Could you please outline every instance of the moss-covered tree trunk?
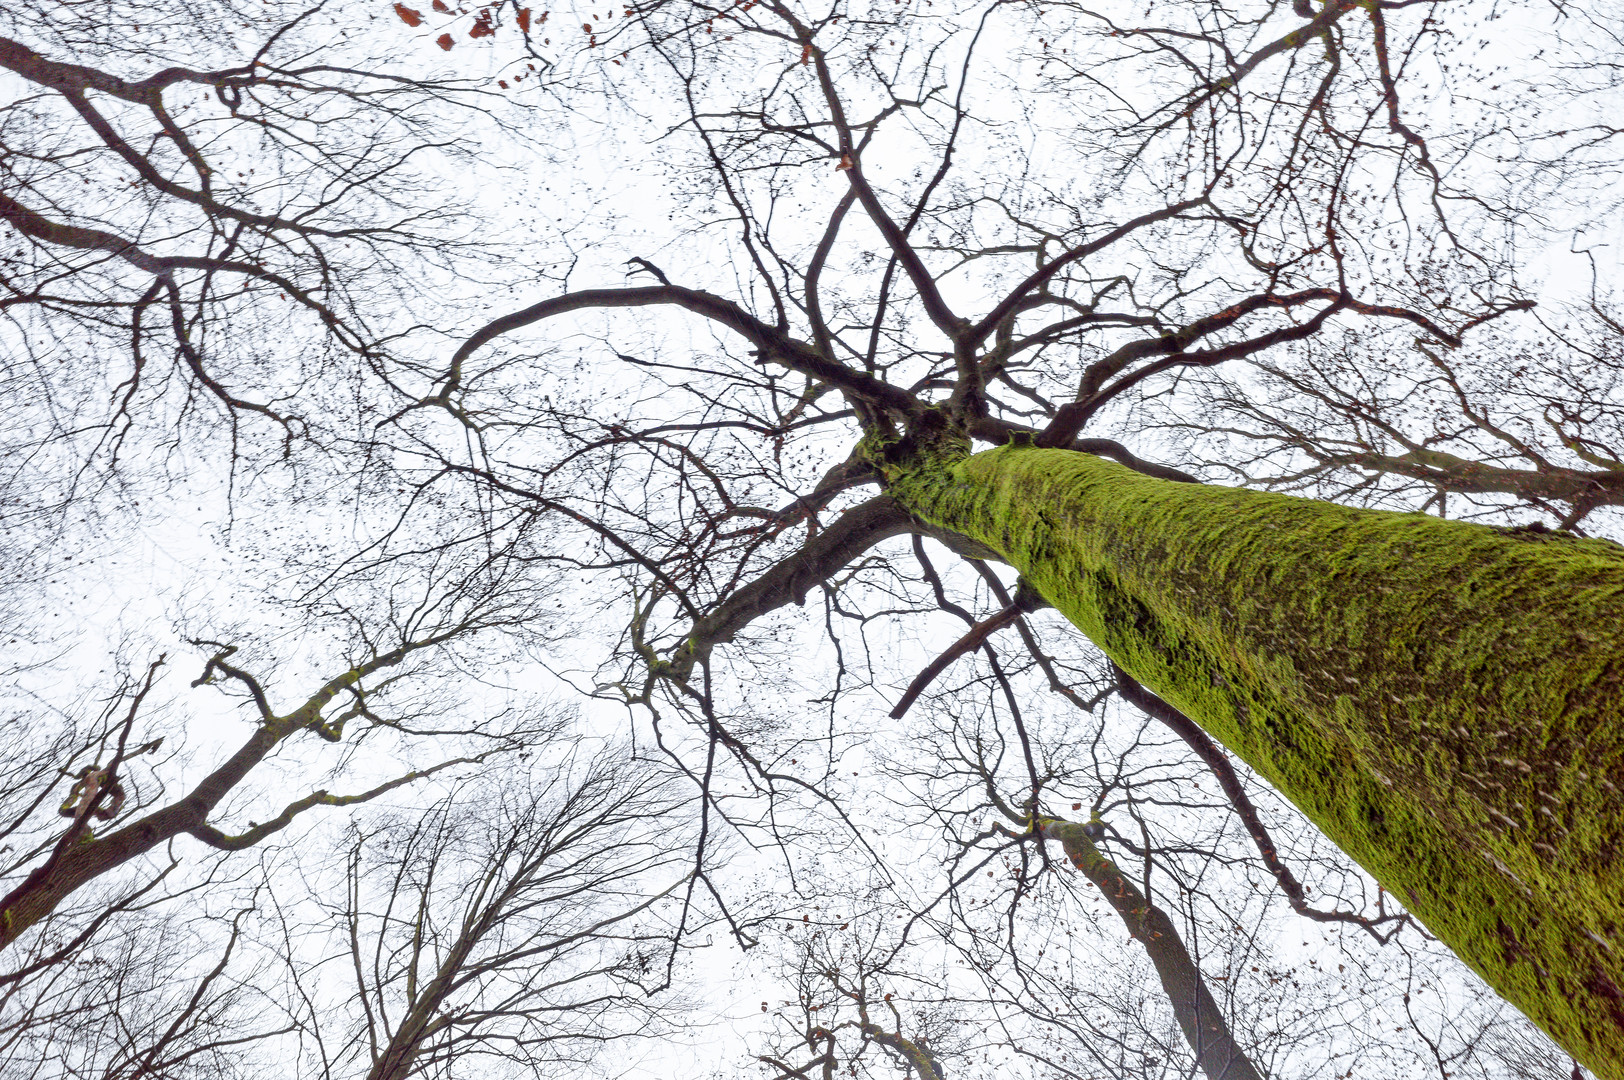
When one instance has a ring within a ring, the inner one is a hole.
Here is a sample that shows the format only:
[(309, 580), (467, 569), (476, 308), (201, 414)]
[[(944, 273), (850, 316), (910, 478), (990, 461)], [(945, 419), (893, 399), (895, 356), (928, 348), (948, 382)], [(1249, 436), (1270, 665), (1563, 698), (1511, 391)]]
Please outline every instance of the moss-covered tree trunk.
[(1088, 454), (1010, 445), (974, 456), (922, 452), (883, 465), (890, 492), (919, 517), (993, 548), (1125, 670), (1197, 721), (1280, 790), (1493, 986), (1601, 1077), (1624, 1078), (1624, 546), (1556, 534), (1497, 529), (1416, 515), (1363, 510), (1269, 493), (1158, 481)]

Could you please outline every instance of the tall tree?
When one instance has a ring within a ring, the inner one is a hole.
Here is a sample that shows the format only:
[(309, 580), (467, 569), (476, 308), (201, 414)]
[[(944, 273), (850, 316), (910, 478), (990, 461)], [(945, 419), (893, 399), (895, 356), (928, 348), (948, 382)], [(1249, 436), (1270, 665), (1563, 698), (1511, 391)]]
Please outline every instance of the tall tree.
[[(650, 678), (685, 685), (714, 648), (767, 606), (795, 599), (871, 545), (919, 521), (1009, 564), (1133, 677), (1193, 718), (1283, 792), (1499, 990), (1597, 1069), (1624, 1057), (1624, 961), (1610, 939), (1624, 916), (1616, 854), (1624, 812), (1613, 786), (1624, 752), (1614, 721), (1624, 649), (1615, 632), (1624, 600), (1624, 551), (1613, 545), (1177, 482), (1100, 460), (1081, 432), (1109, 404), (1156, 378), (1232, 362), (1312, 338), (1334, 322), (1408, 322), (1423, 334), (1422, 352), (1459, 347), (1470, 328), (1529, 305), (1462, 245), (1447, 270), (1474, 299), (1464, 310), (1419, 279), (1406, 289), (1346, 244), (1379, 242), (1383, 227), (1352, 206), (1369, 198), (1354, 174), (1385, 168), (1400, 206), (1411, 192), (1436, 206), (1450, 189), (1425, 139), (1404, 122), (1384, 7), (1331, 3), (1304, 22), (1229, 49), (1217, 27), (1123, 27), (1079, 11), (1059, 40), (1127, 36), (1124, 48), (1088, 43), (1097, 57), (1163, 47), (1203, 75), (1187, 90), (1136, 112), (1114, 132), (1139, 144), (1113, 163), (1130, 176), (1166, 138), (1177, 180), (1103, 220), (997, 247), (920, 242), (915, 230), (946, 229), (968, 194), (933, 203), (967, 124), (965, 79), (950, 106), (921, 82), (911, 99), (876, 57), (913, 24), (845, 28), (834, 14), (814, 23), (784, 4), (714, 11), (696, 28), (691, 7), (633, 12), (684, 94), (724, 205), (732, 203), (772, 319), (640, 261), (656, 285), (572, 291), (498, 319), (467, 339), (424, 402), (476, 425), (480, 352), (500, 336), (581, 310), (663, 307), (689, 312), (744, 340), (757, 364), (789, 370), (807, 382), (775, 433), (836, 392), (864, 434), (816, 487), (777, 518), (813, 514), (836, 489), (876, 482), (883, 490), (754, 581), (701, 606), (660, 565), (614, 534), (690, 618), (664, 655), (642, 639)], [(806, 153), (832, 163), (842, 188), (805, 263), (784, 257), (749, 204), (745, 169), (787, 170)], [(868, 312), (836, 322), (821, 281), (853, 207), (877, 237), (887, 267)], [(800, 45), (800, 56), (755, 107), (716, 104), (729, 46), (700, 41), (718, 22), (735, 33)], [(935, 125), (938, 168), (904, 200), (886, 201), (872, 175), (887, 165), (884, 122), (912, 110)], [(968, 303), (948, 290), (950, 264), (927, 266), (930, 249), (944, 247), (963, 260), (1018, 250), (1036, 265)], [(1150, 247), (1191, 252), (1168, 277), (1169, 301), (1102, 311), (1113, 289), (1145, 286), (1111, 261)], [(1257, 160), (1277, 132), (1294, 140), (1270, 187), (1252, 192)], [(1102, 338), (1095, 357), (1057, 377), (1054, 347)], [(1388, 118), (1372, 148), (1338, 126), (1361, 110)], [(467, 468), (497, 491), (543, 498), (483, 461)], [(1000, 401), (1000, 384), (1039, 406), (1041, 425), (1020, 424)], [(1281, 69), (1268, 97), (1291, 122), (1265, 112), (1247, 88)], [(1596, 502), (1593, 484), (1567, 492), (1570, 525)], [(893, 290), (911, 292), (908, 324), (888, 312)], [(1439, 213), (1430, 228), (1441, 243), (1456, 238), (1452, 218)], [(1222, 265), (1226, 275), (1198, 288), (1179, 283)], [(1075, 387), (1067, 399), (1044, 395), (1049, 378)], [(894, 334), (899, 355), (880, 362), (878, 347)], [(1021, 224), (1008, 196), (993, 203)], [(1429, 36), (1423, 20), (1406, 49)]]
[[(981, 770), (1004, 821), (983, 839), (1037, 867), (1077, 791), (1049, 768), (993, 639), (1015, 629), (1033, 678), (1091, 705), (1033, 629), (1051, 605), (1085, 632), (1206, 762), (1292, 909), (1310, 909), (1218, 749), (1178, 725), (1192, 720), (1278, 788), (1504, 994), (1604, 1076), (1624, 1057), (1618, 868), (1617, 618), (1624, 561), (1608, 541), (1453, 522), (1445, 493), (1535, 509), (1561, 529), (1607, 530), (1616, 410), (1604, 371), (1553, 367), (1580, 337), (1534, 322), (1518, 253), (1562, 233), (1553, 192), (1606, 200), (1612, 129), (1556, 121), (1555, 111), (1606, 102), (1604, 13), (1552, 25), (1532, 6), (1491, 14), (1514, 57), (1483, 52), (1477, 13), (1464, 4), (1038, 5), (796, 5), (748, 0), (543, 13), (503, 2), (466, 14), (400, 5), (375, 13), (429, 62), (503, 66), (479, 85), (383, 79), (398, 101), (476, 100), (562, 158), (601, 133), (625, 167), (547, 174), (554, 228), (500, 284), (533, 290), (534, 266), (567, 266), (561, 287), (482, 324), (475, 315), (445, 362), (384, 289), (353, 295), (322, 251), (393, 241), (372, 203), (355, 238), (317, 181), (280, 173), (286, 212), (248, 211), (206, 191), (219, 171), (163, 104), (183, 84), (211, 87), (198, 116), (329, 146), (300, 101), (367, 105), (373, 76), (281, 61), (117, 74), (48, 53), (49, 19), (6, 62), (110, 164), (86, 170), (144, 198), (84, 210), (54, 194), (77, 148), (33, 154), (9, 217), (33, 258), (15, 290), (19, 334), (47, 359), (64, 318), (129, 322), (135, 374), (152, 340), (143, 313), (162, 302), (180, 385), (217, 402), (228, 429), (258, 432), (258, 468), (320, 459), (368, 510), (396, 501), (401, 542), (446, 530), (505, 552), (540, 519), (555, 531), (515, 562), (615, 628), (583, 690), (630, 706), (704, 793), (705, 823), (793, 850), (801, 840), (773, 809), (801, 798), (850, 821), (840, 757), (864, 731), (860, 702), (905, 683), (899, 715), (959, 656), (976, 651), (990, 666), (972, 701), (998, 700), (1014, 765)], [(292, 382), (300, 393), (344, 386), (359, 424), (330, 423), (305, 457), (285, 409), (221, 391), (220, 363), (270, 362), (253, 334), (212, 338), (219, 362), (196, 352), (197, 330), (271, 304), (270, 290), (295, 298), (343, 357)], [(1525, 344), (1548, 408), (1475, 400), (1463, 357), (1491, 331)], [(972, 628), (921, 677), (886, 666), (885, 634), (940, 610)], [(783, 609), (823, 601), (830, 668), (817, 678), (773, 655)], [(181, 247), (201, 213), (231, 252), (239, 234), (312, 278), (215, 254), (142, 255), (137, 225)], [(104, 426), (60, 424), (29, 437), (72, 460), (104, 455), (133, 405), (117, 395)], [(1418, 433), (1392, 398), (1405, 377), (1450, 394), (1468, 429)], [(1286, 466), (1260, 477), (1334, 489), (1336, 502), (1202, 484), (1261, 460)], [(819, 683), (819, 736), (763, 703), (803, 677)], [(395, 558), (360, 542), (317, 585), (390, 569)], [(105, 97), (154, 130), (151, 159), (88, 102)], [(1429, 484), (1433, 517), (1365, 509), (1365, 493), (1403, 502), (1409, 481)], [(366, 196), (363, 165), (322, 157), (334, 193)], [(399, 176), (414, 148), (379, 134), (355, 149), (393, 148), (379, 175)], [(432, 262), (415, 262), (423, 294), (465, 288)], [(969, 562), (970, 576), (938, 571), (936, 541)], [(1617, 332), (1602, 296), (1592, 305), (1594, 342)], [(85, 379), (36, 365), (59, 399)], [(212, 283), (223, 274), (247, 282), (224, 309)], [(287, 124), (247, 109), (286, 95)], [(84, 295), (55, 298), (49, 261)], [(697, 858), (694, 886), (731, 903)], [(23, 140), (60, 137), (41, 111)], [(499, 221), (506, 208), (472, 198), (466, 209)], [(997, 600), (991, 619), (976, 618), (968, 598)], [(131, 281), (96, 276), (109, 257)], [(1337, 424), (1371, 441), (1348, 450)]]
[(332, 953), (314, 958), (301, 981), (318, 988), (321, 969), (340, 957), (356, 982), (328, 997), (329, 1008), (310, 1016), (312, 1043), (323, 1056), (319, 1067), (385, 1080), (433, 1074), (456, 1062), (481, 1061), (484, 1068), (535, 1074), (592, 1060), (594, 1047), (666, 1035), (683, 1019), (676, 1001), (656, 1003), (658, 991), (670, 986), (674, 896), (680, 897), (689, 844), (672, 813), (681, 805), (659, 770), (611, 748), (594, 749), (581, 733), (561, 724), (539, 760), (500, 770), (445, 797), (425, 812), (413, 810), (357, 832), (346, 855), (346, 887), (331, 908)]

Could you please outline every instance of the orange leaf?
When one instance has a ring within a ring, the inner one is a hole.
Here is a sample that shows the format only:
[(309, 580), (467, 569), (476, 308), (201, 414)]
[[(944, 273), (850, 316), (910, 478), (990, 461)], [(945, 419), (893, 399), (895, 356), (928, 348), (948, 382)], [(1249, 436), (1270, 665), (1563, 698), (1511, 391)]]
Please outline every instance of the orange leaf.
[(530, 25), (531, 12), (529, 8), (521, 8), (517, 10), (516, 21), (521, 32), (528, 33)]
[(394, 9), (399, 18), (409, 26), (414, 27), (419, 26), (423, 20), (420, 12), (407, 7), (401, 3), (394, 3)]
[(449, 51), (453, 46), (454, 42), (452, 36), (448, 33), (440, 35), (435, 42), (444, 50)]
[(432, 0), (432, 6), (434, 10), (443, 14), (451, 14), (450, 10), (442, 0)]

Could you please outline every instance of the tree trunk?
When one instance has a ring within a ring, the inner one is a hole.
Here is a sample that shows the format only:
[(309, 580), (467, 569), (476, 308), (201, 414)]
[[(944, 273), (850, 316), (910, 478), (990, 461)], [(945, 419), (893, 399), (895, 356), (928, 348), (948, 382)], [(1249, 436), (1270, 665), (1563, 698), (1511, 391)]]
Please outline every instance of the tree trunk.
[(1098, 888), (1121, 917), (1131, 936), (1142, 944), (1154, 966), (1183, 1033), (1208, 1080), (1262, 1080), (1258, 1072), (1233, 1037), (1193, 958), (1180, 938), (1170, 917), (1154, 904), (1094, 844), (1080, 822), (1046, 821), (1043, 831), (1046, 836), (1059, 840), (1072, 863)]
[(1273, 784), (1494, 987), (1602, 1078), (1624, 1080), (1624, 640), (1624, 546), (1562, 534), (1494, 528), (1223, 487), (1168, 483), (1074, 451), (1014, 445), (970, 456), (946, 439), (947, 446), (889, 446), (877, 455), (891, 494), (921, 518), (993, 548), (1127, 672), (1195, 720)]

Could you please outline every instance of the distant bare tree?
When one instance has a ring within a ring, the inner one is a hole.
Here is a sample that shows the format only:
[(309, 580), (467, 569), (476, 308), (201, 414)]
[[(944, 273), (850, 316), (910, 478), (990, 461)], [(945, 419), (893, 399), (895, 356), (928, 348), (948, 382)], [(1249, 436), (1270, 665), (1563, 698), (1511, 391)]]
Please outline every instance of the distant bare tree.
[[(584, 1066), (606, 1043), (664, 1035), (680, 1021), (680, 1006), (668, 990), (682, 889), (691, 870), (690, 847), (673, 785), (610, 747), (594, 751), (574, 733), (559, 727), (533, 760), (459, 786), (431, 807), (385, 818), (356, 830), (345, 857), (345, 883), (340, 902), (328, 901), (331, 952), (295, 973), (295, 982), (331, 1004), (312, 1012), (307, 1047), (315, 1069), (388, 1080), (474, 1068), (491, 1075), (552, 1075), (562, 1065)], [(354, 976), (347, 990), (323, 986), (335, 964)], [(312, 928), (292, 925), (290, 938), (298, 943)]]

